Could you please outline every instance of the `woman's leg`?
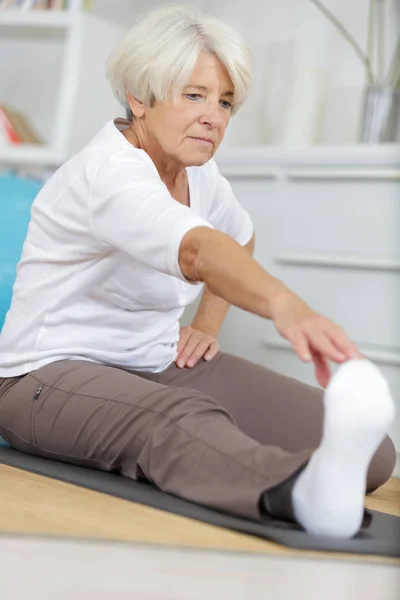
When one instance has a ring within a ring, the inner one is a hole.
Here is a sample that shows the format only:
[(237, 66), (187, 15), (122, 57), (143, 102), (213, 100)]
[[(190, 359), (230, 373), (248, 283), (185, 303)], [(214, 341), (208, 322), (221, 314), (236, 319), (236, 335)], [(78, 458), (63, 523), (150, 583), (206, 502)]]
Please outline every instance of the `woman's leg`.
[[(173, 364), (157, 378), (164, 385), (184, 386), (196, 389), (214, 398), (221, 403), (233, 417), (242, 431), (262, 444), (278, 446), (291, 453), (296, 453), (306, 448), (319, 446), (322, 437), (323, 411), (323, 391), (294, 379), (277, 373), (259, 365), (229, 354), (220, 353), (211, 362), (201, 361), (192, 369), (179, 369)], [(367, 490), (372, 491), (387, 481), (393, 471), (396, 459), (395, 448), (390, 438), (386, 437), (375, 454), (370, 464), (367, 479)]]
[(215, 399), (197, 390), (180, 387), (169, 387), (122, 370), (84, 361), (61, 361), (46, 366), (21, 378), (0, 380), (0, 433), (13, 447), (31, 454), (106, 471), (115, 471), (133, 479), (146, 478), (165, 491), (219, 510), (256, 520), (260, 518), (259, 502), (265, 491), (286, 480), (308, 462), (314, 447), (291, 453), (271, 445), (263, 445), (239, 430), (229, 412)]

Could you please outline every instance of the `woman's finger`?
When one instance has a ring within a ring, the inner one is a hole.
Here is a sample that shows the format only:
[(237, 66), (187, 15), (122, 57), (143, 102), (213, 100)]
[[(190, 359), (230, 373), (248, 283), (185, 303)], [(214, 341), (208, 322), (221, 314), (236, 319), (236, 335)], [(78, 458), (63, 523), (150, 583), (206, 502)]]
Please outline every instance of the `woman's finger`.
[(291, 332), (286, 338), (291, 342), (294, 349), (297, 354), (301, 360), (308, 362), (312, 359), (311, 351), (308, 340), (302, 330), (298, 327)]
[(328, 336), (318, 331), (314, 332), (309, 332), (307, 336), (313, 351), (314, 350), (323, 355), (327, 359), (332, 360), (336, 362), (342, 362), (346, 360), (346, 355), (342, 352), (337, 349), (331, 341)]
[(190, 367), (194, 367), (197, 363), (205, 354), (209, 350), (210, 346), (210, 339), (202, 339), (190, 355), (186, 361), (186, 366)]
[(214, 340), (207, 351), (204, 355), (204, 359), (208, 361), (212, 360), (218, 353), (219, 351), (219, 345), (218, 340)]
[(187, 341), (184, 347), (178, 357), (176, 362), (178, 367), (183, 368), (186, 364), (188, 359), (192, 354), (200, 342), (200, 340), (195, 336), (191, 336)]
[(328, 361), (319, 353), (313, 353), (313, 360), (315, 365), (316, 373), (316, 377), (322, 388), (326, 388), (330, 380), (331, 376), (331, 370)]
[(364, 357), (357, 347), (355, 343), (349, 339), (345, 332), (339, 327), (335, 325), (334, 331), (327, 331), (331, 341), (339, 351), (344, 353), (347, 359), (351, 359), (364, 358)]
[(179, 342), (178, 340), (177, 349), (177, 357), (180, 357), (179, 356), (186, 344), (192, 333), (192, 331), (190, 327), (185, 327), (180, 329)]

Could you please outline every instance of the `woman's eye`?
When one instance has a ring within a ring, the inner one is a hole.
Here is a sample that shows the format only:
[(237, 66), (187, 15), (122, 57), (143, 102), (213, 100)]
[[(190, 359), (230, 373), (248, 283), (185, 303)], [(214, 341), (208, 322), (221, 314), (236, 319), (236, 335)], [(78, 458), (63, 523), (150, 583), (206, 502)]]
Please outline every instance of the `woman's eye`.
[[(186, 97), (190, 100), (197, 101), (195, 100), (200, 100), (204, 97), (200, 94), (196, 93), (186, 93), (185, 96)], [(226, 100), (221, 100), (220, 102), (221, 106), (225, 109), (231, 109), (233, 104)]]
[(221, 103), (221, 105), (225, 108), (230, 109), (228, 108), (232, 108), (232, 103), (228, 102), (230, 101), (222, 100)]

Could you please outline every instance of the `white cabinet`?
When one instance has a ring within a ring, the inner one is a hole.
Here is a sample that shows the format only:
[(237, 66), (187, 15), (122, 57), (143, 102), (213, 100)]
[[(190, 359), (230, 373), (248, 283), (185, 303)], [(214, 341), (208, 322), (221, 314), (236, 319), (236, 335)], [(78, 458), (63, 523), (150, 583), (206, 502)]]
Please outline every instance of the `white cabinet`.
[(114, 45), (124, 33), (118, 25), (112, 24), (89, 13), (79, 13), (40, 11), (25, 12), (8, 10), (0, 12), (0, 103), (8, 104), (26, 116), (44, 141), (44, 145), (19, 144), (15, 145), (0, 143), (0, 165), (59, 165), (91, 139), (109, 118), (124, 115), (124, 110), (114, 98), (105, 76), (105, 62)]

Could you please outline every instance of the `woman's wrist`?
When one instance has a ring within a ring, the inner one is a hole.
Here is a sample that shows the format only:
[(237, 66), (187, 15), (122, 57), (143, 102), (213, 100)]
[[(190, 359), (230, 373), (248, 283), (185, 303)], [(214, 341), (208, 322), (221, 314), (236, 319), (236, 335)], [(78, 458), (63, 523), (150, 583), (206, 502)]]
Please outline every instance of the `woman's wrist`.
[(285, 311), (289, 310), (294, 315), (302, 316), (309, 313), (310, 315), (315, 314), (315, 311), (293, 291), (292, 291), (281, 282), (281, 286), (277, 288), (278, 289), (269, 296), (269, 312), (273, 321)]
[(197, 319), (195, 317), (191, 324), (191, 327), (211, 336), (217, 338), (221, 327), (222, 323), (219, 325)]

